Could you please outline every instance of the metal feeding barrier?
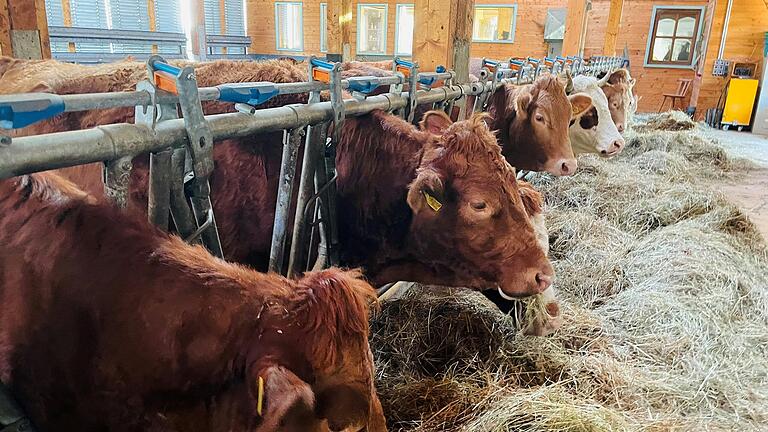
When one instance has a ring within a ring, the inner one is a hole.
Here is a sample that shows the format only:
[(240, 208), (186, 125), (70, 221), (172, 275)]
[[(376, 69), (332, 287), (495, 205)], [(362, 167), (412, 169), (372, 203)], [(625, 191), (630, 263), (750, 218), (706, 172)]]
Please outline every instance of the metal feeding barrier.
[[(622, 58), (598, 58), (589, 62), (577, 57), (511, 59), (507, 61), (483, 60), (479, 82), (456, 85), (454, 72), (441, 67), (432, 72), (420, 72), (416, 62), (394, 58), (392, 76), (341, 79), (341, 65), (311, 57), (308, 62), (308, 81), (295, 83), (249, 82), (198, 88), (193, 67), (177, 68), (156, 55), (147, 60), (149, 80), (140, 82), (136, 90), (127, 92), (65, 95), (35, 93), (0, 96), (0, 129), (22, 128), (67, 112), (122, 107), (136, 107), (135, 124), (109, 124), (88, 129), (12, 138), (0, 132), (0, 178), (97, 162), (103, 163), (105, 193), (120, 206), (126, 206), (133, 156), (150, 153), (148, 219), (165, 230), (171, 225), (185, 241), (201, 243), (217, 256), (224, 257), (210, 196), (209, 177), (213, 170), (213, 146), (215, 141), (283, 130), (283, 151), (269, 264), (269, 270), (293, 276), (309, 269), (339, 264), (338, 229), (336, 224), (335, 157), (345, 118), (367, 114), (376, 109), (392, 112), (413, 123), (418, 105), (426, 104), (451, 113), (457, 100), (475, 95), (474, 106), (461, 108), (476, 111), (485, 111), (489, 95), (504, 83), (523, 84), (532, 82), (544, 73), (596, 74), (618, 68), (626, 61)], [(261, 109), (256, 108), (278, 95), (309, 93), (308, 103)], [(234, 104), (237, 112), (204, 116), (201, 102), (214, 100)], [(298, 156), (303, 147), (304, 151), (297, 181)], [(376, 90), (387, 86), (389, 93), (370, 95)], [(292, 221), (289, 208), (295, 200), (297, 205)], [(329, 91), (329, 100), (321, 101), (322, 91)], [(353, 98), (343, 99), (343, 90), (350, 92)], [(311, 245), (318, 245), (313, 255)]]

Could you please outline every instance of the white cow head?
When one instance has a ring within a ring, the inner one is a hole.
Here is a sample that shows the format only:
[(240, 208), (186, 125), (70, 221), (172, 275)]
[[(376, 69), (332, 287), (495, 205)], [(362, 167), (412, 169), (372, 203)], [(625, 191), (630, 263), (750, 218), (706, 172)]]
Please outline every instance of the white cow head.
[(596, 77), (578, 76), (573, 79), (573, 91), (589, 95), (593, 101), (593, 108), (580, 116), (572, 119), (569, 134), (574, 154), (589, 153), (597, 153), (605, 158), (616, 155), (623, 149), (625, 142), (612, 119), (607, 98), (600, 87), (607, 82), (608, 76), (599, 81)]

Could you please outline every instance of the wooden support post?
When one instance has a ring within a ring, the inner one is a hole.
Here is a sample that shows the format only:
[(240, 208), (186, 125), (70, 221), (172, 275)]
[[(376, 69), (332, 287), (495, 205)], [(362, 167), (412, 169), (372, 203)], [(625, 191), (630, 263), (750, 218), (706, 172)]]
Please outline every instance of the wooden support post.
[(352, 0), (329, 0), (327, 4), (326, 22), (327, 30), (327, 39), (328, 51), (326, 58), (330, 61), (349, 61), (353, 60), (351, 40), (351, 28), (353, 19), (352, 4)]
[(586, 26), (586, 20), (588, 0), (568, 0), (567, 13), (565, 28), (565, 33), (563, 42), (562, 55), (564, 56), (583, 55), (584, 37)]
[(616, 50), (617, 38), (621, 22), (622, 13), (624, 0), (610, 0), (610, 7), (603, 49), (603, 55), (610, 56), (614, 56)]
[(190, 37), (191, 41), (193, 59), (199, 61), (206, 61), (208, 49), (206, 39), (206, 33), (204, 4), (204, 0), (191, 0), (190, 5), (190, 19), (192, 26)]
[[(147, 6), (149, 26), (149, 31), (157, 31), (156, 15), (155, 10), (155, 0), (146, 0)], [(154, 43), (151, 47), (152, 54), (158, 54), (158, 45)]]
[[(61, 0), (62, 8), (63, 22), (64, 26), (68, 27), (72, 27), (72, 18), (70, 2), (69, 0)], [(72, 53), (76, 52), (76, 46), (74, 42), (68, 42), (68, 51)]]
[[(716, 18), (717, 6), (717, 0), (708, 0), (704, 22), (703, 39), (703, 43), (701, 47), (701, 58), (699, 59), (692, 85), (691, 96), (689, 106), (694, 108), (698, 108), (698, 104), (704, 79), (704, 74), (708, 73), (708, 67), (710, 72), (715, 58), (717, 57), (717, 49), (715, 45), (710, 44), (710, 40), (713, 33), (713, 24)], [(718, 21), (722, 23), (725, 19), (725, 13), (726, 9), (723, 5), (720, 12), (723, 16), (717, 16)], [(706, 112), (696, 111), (696, 119), (703, 119)]]
[(7, 0), (0, 0), (0, 54), (4, 56), (11, 56), (13, 52), (12, 49), (12, 43), (10, 33), (10, 18)]
[(3, 28), (9, 29), (11, 48), (9, 55), (19, 58), (36, 59), (43, 59), (52, 57), (51, 56), (46, 13), (44, 0), (6, 0), (8, 9), (9, 25)]
[[(225, 0), (219, 0), (220, 26), (221, 31), (220, 34), (223, 35), (227, 35), (226, 12)], [(223, 46), (222, 50), (222, 54), (227, 55), (227, 48)]]
[(414, 6), (415, 22), (414, 26), (413, 57), (419, 64), (421, 71), (434, 71), (437, 66), (442, 65), (455, 71), (457, 82), (463, 83), (468, 81), (470, 48), (472, 39), (475, 0), (416, 0)]

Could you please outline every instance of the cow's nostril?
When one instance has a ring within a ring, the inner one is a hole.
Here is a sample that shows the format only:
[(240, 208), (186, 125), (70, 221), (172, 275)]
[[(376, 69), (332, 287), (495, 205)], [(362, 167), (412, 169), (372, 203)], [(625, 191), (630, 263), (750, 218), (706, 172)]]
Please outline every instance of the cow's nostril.
[(552, 281), (552, 277), (546, 275), (542, 273), (537, 273), (536, 276), (536, 281), (538, 289), (538, 292), (542, 292), (551, 286)]
[(624, 126), (621, 124), (617, 125), (617, 128), (620, 133), (623, 133), (624, 131)]
[(563, 174), (567, 174), (566, 175), (570, 173), (570, 169), (567, 163), (565, 162), (563, 162), (561, 166), (561, 170)]

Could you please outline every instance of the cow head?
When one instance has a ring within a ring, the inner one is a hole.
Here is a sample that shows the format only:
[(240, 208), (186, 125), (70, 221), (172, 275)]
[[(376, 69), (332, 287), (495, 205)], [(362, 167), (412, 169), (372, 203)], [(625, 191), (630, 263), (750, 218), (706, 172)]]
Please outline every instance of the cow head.
[(600, 85), (607, 83), (607, 77), (601, 84), (596, 77), (578, 76), (573, 79), (574, 91), (588, 95), (592, 98), (593, 108), (573, 119), (569, 131), (571, 142), (575, 153), (597, 153), (605, 157), (613, 156), (617, 154), (624, 148), (625, 142), (612, 119), (607, 98)]
[(608, 101), (611, 117), (620, 133), (624, 132), (636, 109), (636, 102), (632, 90), (635, 80), (629, 76), (629, 72), (625, 69), (618, 69), (599, 81), (602, 83), (601, 88), (605, 94)]
[(568, 125), (574, 110), (579, 114), (587, 109), (586, 98), (582, 96), (573, 107), (565, 93), (566, 79), (546, 74), (530, 85), (518, 86), (507, 84), (500, 87), (490, 98), (488, 104), (488, 111), (491, 115), (490, 128), (499, 132), (498, 138), (508, 162), (519, 169), (546, 171), (558, 176), (574, 174), (576, 167), (576, 162), (568, 135)]
[(278, 298), (262, 307), (259, 318), (261, 326), (248, 354), (245, 368), (247, 411), (253, 413), (249, 427), (232, 429), (262, 432), (293, 431), (358, 430), (364, 427), (373, 432), (387, 431), (381, 406), (374, 387), (374, 362), (368, 343), (368, 306), (375, 301), (375, 292), (371, 286), (360, 278), (360, 272), (329, 269), (315, 273), (309, 273), (284, 293), (286, 298)]
[(416, 177), (410, 185), (407, 200), (413, 214), (409, 235), (409, 246), (434, 273), (434, 282), (480, 289), (497, 286), (506, 296), (519, 297), (532, 295), (543, 291), (552, 283), (553, 269), (537, 241), (534, 229), (522, 203), (514, 171), (503, 158), (494, 136), (486, 126), (483, 115), (475, 115), (472, 119), (443, 127), (451, 121), (442, 114), (427, 113), (422, 123), (422, 128), (444, 131), (426, 146)]

